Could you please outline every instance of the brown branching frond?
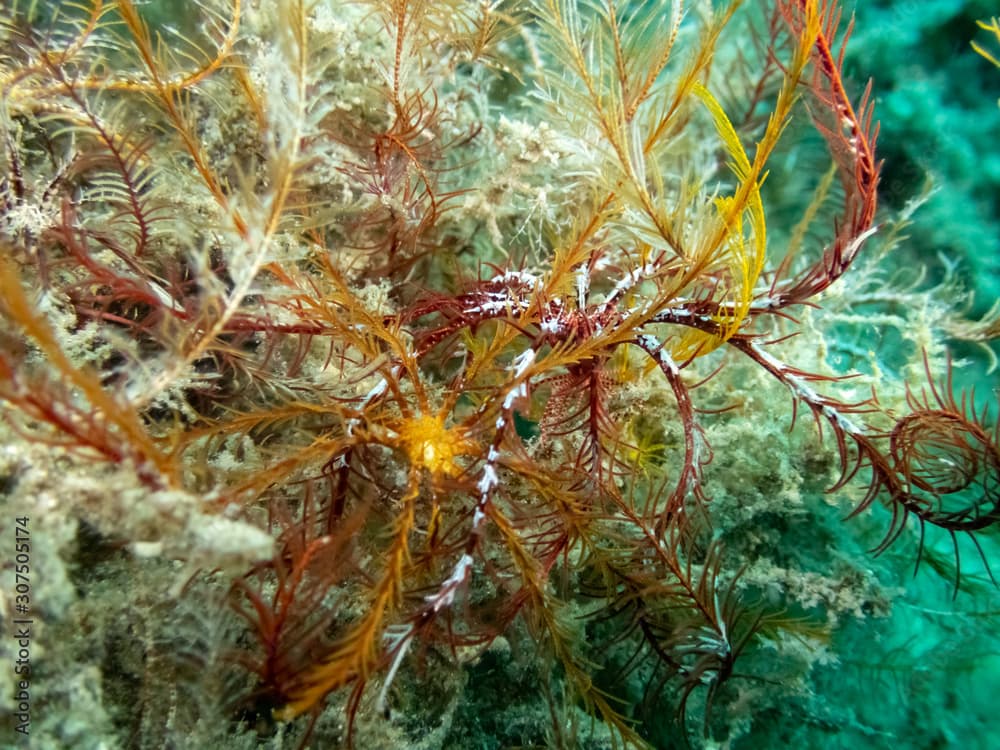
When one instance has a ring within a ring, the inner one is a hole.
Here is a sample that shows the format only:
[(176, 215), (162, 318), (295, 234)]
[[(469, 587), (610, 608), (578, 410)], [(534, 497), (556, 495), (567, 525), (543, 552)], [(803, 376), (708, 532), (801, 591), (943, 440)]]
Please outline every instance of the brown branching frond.
[[(880, 167), (874, 156), (878, 127), (873, 118), (870, 82), (856, 106), (845, 90), (842, 74), (844, 48), (850, 35), (850, 25), (839, 40), (840, 52), (836, 51), (839, 11), (835, 3), (822, 3), (820, 11), (823, 26), (813, 49), (813, 74), (809, 89), (816, 101), (812, 113), (817, 128), (826, 141), (844, 188), (844, 204), (834, 240), (825, 248), (819, 261), (796, 279), (786, 282), (776, 278), (771, 290), (772, 305), (777, 307), (804, 302), (827, 288), (845, 273), (875, 230), (874, 225)], [(778, 3), (787, 23), (797, 32), (806, 21), (810, 4), (796, 0)]]
[[(152, 486), (171, 486), (178, 482), (177, 467), (156, 445), (143, 425), (141, 419), (125, 400), (107, 392), (97, 376), (74, 365), (61, 347), (55, 331), (39, 313), (25, 291), (14, 264), (6, 257), (0, 257), (0, 310), (9, 322), (19, 327), (41, 352), (61, 383), (34, 390), (29, 380), (23, 376), (18, 362), (4, 353), (0, 362), (5, 400), (18, 405), (23, 412), (48, 423), (58, 432), (56, 441), (96, 449), (105, 460), (118, 461), (128, 458), (133, 461), (143, 481)], [(87, 407), (77, 406), (70, 401), (66, 386), (76, 389), (86, 399)]]
[(958, 558), (957, 534), (968, 535), (982, 555), (975, 533), (1000, 523), (1000, 428), (987, 426), (991, 416), (987, 408), (977, 411), (972, 395), (955, 396), (950, 369), (942, 382), (935, 382), (925, 355), (926, 385), (917, 390), (908, 387), (906, 399), (908, 410), (903, 416), (890, 415), (894, 425), (887, 432), (857, 421), (857, 415), (874, 415), (882, 410), (874, 398), (850, 404), (818, 393), (806, 384), (808, 375), (778, 362), (752, 342), (741, 339), (732, 342), (788, 386), (794, 398), (810, 410), (820, 431), (827, 429), (833, 433), (839, 459), (840, 476), (830, 491), (840, 490), (857, 477), (867, 472), (868, 485), (851, 516), (857, 515), (882, 499), (891, 511), (890, 525), (875, 552), (887, 550), (900, 536), (912, 516), (920, 526), (917, 566), (923, 551), (924, 525), (940, 528), (952, 537)]
[(360, 528), (361, 516), (340, 523), (331, 533), (317, 534), (309, 515), (316, 512), (312, 493), (307, 491), (300, 518), (293, 518), (288, 509), (276, 505), (272, 508), (278, 533), (279, 549), (274, 559), (260, 566), (246, 577), (235, 582), (232, 594), (235, 610), (244, 618), (256, 643), (254, 649), (234, 654), (234, 658), (257, 677), (258, 684), (254, 692), (244, 699), (256, 710), (269, 712), (287, 704), (294, 694), (298, 678), (320, 654), (331, 649), (328, 632), (340, 615), (335, 604), (338, 589), (354, 572), (351, 562), (353, 551), (352, 535)]

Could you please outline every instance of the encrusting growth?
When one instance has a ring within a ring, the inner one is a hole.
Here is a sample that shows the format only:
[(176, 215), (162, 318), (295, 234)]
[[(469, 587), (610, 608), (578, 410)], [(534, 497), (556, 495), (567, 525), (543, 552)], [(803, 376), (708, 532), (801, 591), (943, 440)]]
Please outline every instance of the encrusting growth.
[[(839, 378), (787, 363), (779, 345), (875, 240), (879, 174), (871, 86), (854, 99), (843, 81), (844, 33), (834, 1), (773, 0), (764, 12), (737, 2), (686, 12), (683, 2), (366, 0), (340, 12), (335, 2), (204, 0), (187, 35), (152, 29), (134, 0), (20, 7), (0, 28), (0, 118), (6, 174), (0, 187), (0, 309), (7, 328), (0, 351), (0, 392), (8, 425), (21, 439), (68, 451), (78, 461), (124, 468), (147, 491), (197, 495), (202, 512), (260, 525), (265, 510), (276, 553), (228, 582), (230, 602), (247, 629), (232, 658), (257, 683), (228, 718), (253, 714), (288, 723), (310, 713), (303, 745), (332, 695), (353, 722), (374, 680), (379, 712), (392, 708), (395, 681), (426, 650), (482, 649), (520, 627), (557, 663), (567, 688), (626, 745), (649, 746), (644, 720), (661, 700), (674, 704), (680, 731), (697, 703), (706, 732), (743, 655), (763, 636), (794, 627), (747, 592), (714, 527), (705, 477), (714, 455), (698, 393), (709, 359), (718, 380), (735, 360), (749, 363), (787, 389), (793, 408), (809, 411), (840, 469), (833, 491), (860, 486), (855, 514), (882, 503), (890, 512), (881, 552), (916, 523), (920, 558), (927, 526), (972, 545), (1000, 521), (1000, 436), (969, 398), (953, 395), (949, 375), (908, 386), (904, 410), (830, 394)], [(832, 172), (820, 191), (841, 201), (831, 225), (821, 229), (817, 204), (783, 253), (783, 232), (768, 231), (765, 179), (792, 126), (813, 128), (826, 144)], [(521, 105), (560, 136), (521, 145), (502, 172), (494, 90), (533, 89)], [(668, 401), (673, 424), (649, 429), (622, 402), (629, 387)], [(578, 636), (581, 617), (633, 655), (602, 665)], [(761, 53), (731, 61), (720, 52), (729, 34), (753, 33)], [(726, 90), (725, 66), (741, 66), (728, 81), (746, 80), (746, 91)], [(625, 688), (630, 674), (642, 674), (646, 697)]]

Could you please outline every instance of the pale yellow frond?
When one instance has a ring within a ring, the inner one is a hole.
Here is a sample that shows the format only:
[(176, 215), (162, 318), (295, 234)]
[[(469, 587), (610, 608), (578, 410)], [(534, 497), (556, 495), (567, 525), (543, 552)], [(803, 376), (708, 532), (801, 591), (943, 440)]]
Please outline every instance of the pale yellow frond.
[[(1000, 19), (993, 17), (989, 23), (982, 21), (977, 21), (977, 25), (983, 29), (992, 32), (995, 36), (998, 42), (1000, 42)], [(975, 51), (996, 66), (1000, 68), (1000, 60), (977, 42), (973, 41), (971, 45)]]
[(691, 89), (711, 114), (715, 128), (730, 159), (730, 167), (740, 183), (734, 195), (717, 198), (715, 202), (718, 213), (718, 229), (706, 242), (699, 255), (710, 267), (719, 263), (727, 270), (719, 289), (721, 299), (716, 321), (720, 327), (720, 334), (713, 335), (698, 331), (690, 331), (675, 348), (675, 356), (683, 358), (713, 350), (738, 331), (748, 312), (754, 289), (763, 268), (766, 255), (766, 230), (764, 210), (760, 192), (762, 162), (751, 162), (731, 122), (718, 101), (700, 82)]
[[(717, 336), (692, 330), (675, 347), (675, 357), (684, 358), (712, 351), (737, 332), (747, 316), (756, 285), (766, 261), (766, 222), (760, 188), (766, 176), (764, 168), (790, 117), (797, 87), (821, 29), (821, 15), (816, 1), (807, 2), (804, 28), (798, 40), (792, 62), (785, 68), (785, 78), (772, 114), (750, 161), (734, 127), (715, 96), (702, 83), (693, 83), (690, 90), (704, 105), (712, 117), (714, 126), (730, 159), (730, 167), (740, 183), (732, 196), (717, 199), (716, 204), (719, 214), (718, 228), (701, 247), (697, 255), (708, 268), (721, 263), (728, 273), (717, 293), (716, 299), (720, 304), (716, 322), (721, 326)], [(744, 221), (749, 222), (749, 237), (745, 231)]]

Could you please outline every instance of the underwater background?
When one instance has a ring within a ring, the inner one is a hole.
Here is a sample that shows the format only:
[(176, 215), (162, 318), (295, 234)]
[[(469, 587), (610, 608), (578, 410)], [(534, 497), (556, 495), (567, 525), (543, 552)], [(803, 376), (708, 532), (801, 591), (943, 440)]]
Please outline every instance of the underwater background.
[[(269, 553), (266, 513), (196, 536), (192, 529), (207, 518), (178, 500), (176, 513), (105, 501), (136, 490), (116, 475), (79, 465), (52, 446), (4, 426), (0, 464), (0, 527), (10, 540), (17, 517), (32, 517), (35, 617), (31, 737), (17, 736), (11, 590), (6, 556), (0, 748), (323, 748), (344, 746), (348, 713), (356, 723), (354, 746), (362, 749), (487, 750), (539, 747), (611, 749), (623, 740), (576, 697), (549, 650), (534, 645), (532, 625), (519, 621), (487, 644), (435, 641), (414, 649), (392, 681), (391, 711), (370, 695), (336, 694), (315, 723), (274, 721), (272, 703), (254, 693), (254, 671), (232, 655), (253, 645), (244, 616), (231, 608), (229, 585)], [(736, 676), (718, 696), (703, 730), (704, 692), (694, 691), (683, 730), (665, 701), (642, 715), (642, 738), (651, 748), (860, 748), (994, 750), (1000, 746), (1000, 592), (991, 577), (1000, 574), (1000, 540), (994, 527), (971, 539), (910, 525), (880, 554), (890, 511), (878, 505), (848, 520), (864, 489), (826, 492), (838, 480), (837, 452), (817, 439), (812, 417), (802, 407), (793, 427), (787, 387), (738, 362), (694, 392), (706, 410), (721, 410), (705, 422), (713, 459), (704, 476), (715, 536), (726, 547), (725, 570), (739, 573), (739, 592), (767, 606), (777, 621), (737, 663)], [(971, 392), (987, 426), (998, 421), (1000, 281), (1000, 69), (971, 47), (974, 41), (1000, 59), (1000, 40), (978, 24), (1000, 14), (1000, 4), (986, 0), (859, 1), (843, 5), (844, 20), (855, 14), (844, 62), (845, 84), (856, 101), (871, 77), (881, 170), (879, 229), (854, 276), (801, 314), (802, 334), (786, 345), (797, 367), (833, 375), (860, 373), (852, 391), (860, 400), (876, 385), (887, 387), (889, 409), (905, 408), (904, 382), (922, 378), (924, 345), (938, 366), (950, 358), (955, 389)], [(504, 63), (484, 106), (495, 142), (452, 166), (510, 202), (493, 227), (526, 247), (543, 245), (575, 212), (574, 195), (553, 165), (563, 146), (533, 119), (535, 102)], [(828, 165), (820, 137), (795, 123), (769, 163), (762, 189), (771, 245), (791, 241)], [(631, 658), (621, 622), (599, 616), (581, 595), (566, 615), (597, 689), (620, 684), (617, 669), (628, 672), (621, 693), (640, 706), (649, 676), (623, 667)], [(674, 407), (636, 382), (621, 400), (631, 428), (677, 446), (681, 428), (648, 426)], [(152, 0), (139, 6), (151, 28), (198, 34), (199, 15), (186, 0)], [(330, 8), (316, 25), (361, 60), (366, 52), (351, 35), (358, 4), (320, 1)], [(245, 144), (221, 105), (216, 132), (206, 126), (211, 153), (222, 163)], [(487, 230), (476, 230), (462, 249), (496, 268), (502, 260)], [(499, 596), (488, 581), (468, 594), (491, 618), (503, 621)], [(31, 14), (41, 29), (57, 7), (0, 0), (0, 10)], [(460, 216), (448, 228), (457, 236), (489, 211), (464, 197)], [(248, 3), (247, 12), (264, 40), (276, 24), (266, 2)], [(530, 442), (545, 422), (538, 409), (518, 416), (517, 434)], [(517, 35), (505, 40), (504, 55), (526, 64), (537, 51)], [(950, 331), (949, 309), (971, 324), (948, 341), (921, 339), (923, 331)], [(375, 65), (340, 61), (333, 66), (346, 75), (380, 77)], [(371, 80), (331, 83), (338, 96), (347, 88), (356, 108)], [(465, 124), (467, 100), (449, 95), (439, 105), (455, 107), (456, 132)], [(686, 11), (694, 18), (726, 3), (693, 2)], [(21, 338), (5, 334), (0, 345), (13, 353), (26, 347)], [(623, 16), (644, 13), (644, 0), (621, 3)], [(316, 188), (317, 200), (336, 202), (338, 186)], [(211, 470), (238, 472), (225, 451)], [(211, 104), (197, 103), (199, 118), (215, 117)], [(553, 202), (551, 214), (538, 207), (539, 190)], [(8, 77), (16, 56), (0, 57)], [(696, 372), (707, 377), (719, 363), (714, 360)], [(352, 217), (347, 202), (333, 223)], [(721, 52), (737, 56), (739, 39)], [(496, 187), (505, 173), (516, 186)], [(25, 154), (42, 148), (28, 138)]]

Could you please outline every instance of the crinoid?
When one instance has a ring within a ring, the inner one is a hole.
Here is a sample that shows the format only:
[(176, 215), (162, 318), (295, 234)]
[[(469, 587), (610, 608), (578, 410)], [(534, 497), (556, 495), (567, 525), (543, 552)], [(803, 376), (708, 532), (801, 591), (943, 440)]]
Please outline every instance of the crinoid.
[[(39, 508), (80, 518), (144, 565), (158, 553), (205, 572), (205, 585), (227, 593), (240, 635), (229, 647), (237, 694), (204, 705), (227, 706), (226, 722), (187, 706), (200, 732), (279, 732), (300, 742), (340, 743), (359, 725), (378, 734), (369, 746), (410, 746), (430, 735), (400, 707), (424, 702), (405, 693), (425, 663), (453, 664), (453, 704), (487, 700), (485, 656), (538, 654), (547, 719), (490, 742), (535, 746), (586, 723), (635, 748), (721, 736), (736, 723), (724, 710), (746, 703), (771, 688), (751, 659), (788, 636), (818, 661), (785, 605), (832, 622), (863, 607), (797, 598), (755, 569), (814, 545), (819, 567), (839, 553), (831, 539), (808, 545), (753, 515), (830, 517), (823, 502), (806, 503), (798, 489), (828, 484), (857, 515), (890, 516), (878, 552), (919, 528), (918, 563), (926, 528), (940, 528), (955, 544), (970, 538), (988, 565), (987, 535), (1000, 523), (1000, 461), (994, 416), (936, 379), (945, 328), (927, 324), (926, 384), (907, 389), (887, 376), (858, 397), (823, 354), (839, 332), (822, 319), (822, 306), (843, 289), (875, 238), (880, 167), (870, 86), (852, 97), (842, 74), (846, 37), (835, 2), (704, 3), (686, 16), (683, 2), (372, 0), (362, 2), (198, 0), (201, 24), (185, 38), (133, 0), (59, 3), (54, 15), (29, 2), (0, 26), (0, 125), (7, 171), (0, 202), (0, 395), (6, 432), (36, 484), (71, 471), (117, 486)], [(785, 228), (765, 208), (784, 147), (798, 130), (824, 163), (817, 173), (795, 166), (815, 196)], [(807, 411), (819, 433), (781, 437)], [(176, 591), (174, 566), (161, 565), (161, 592)], [(440, 739), (458, 713), (434, 710)]]

